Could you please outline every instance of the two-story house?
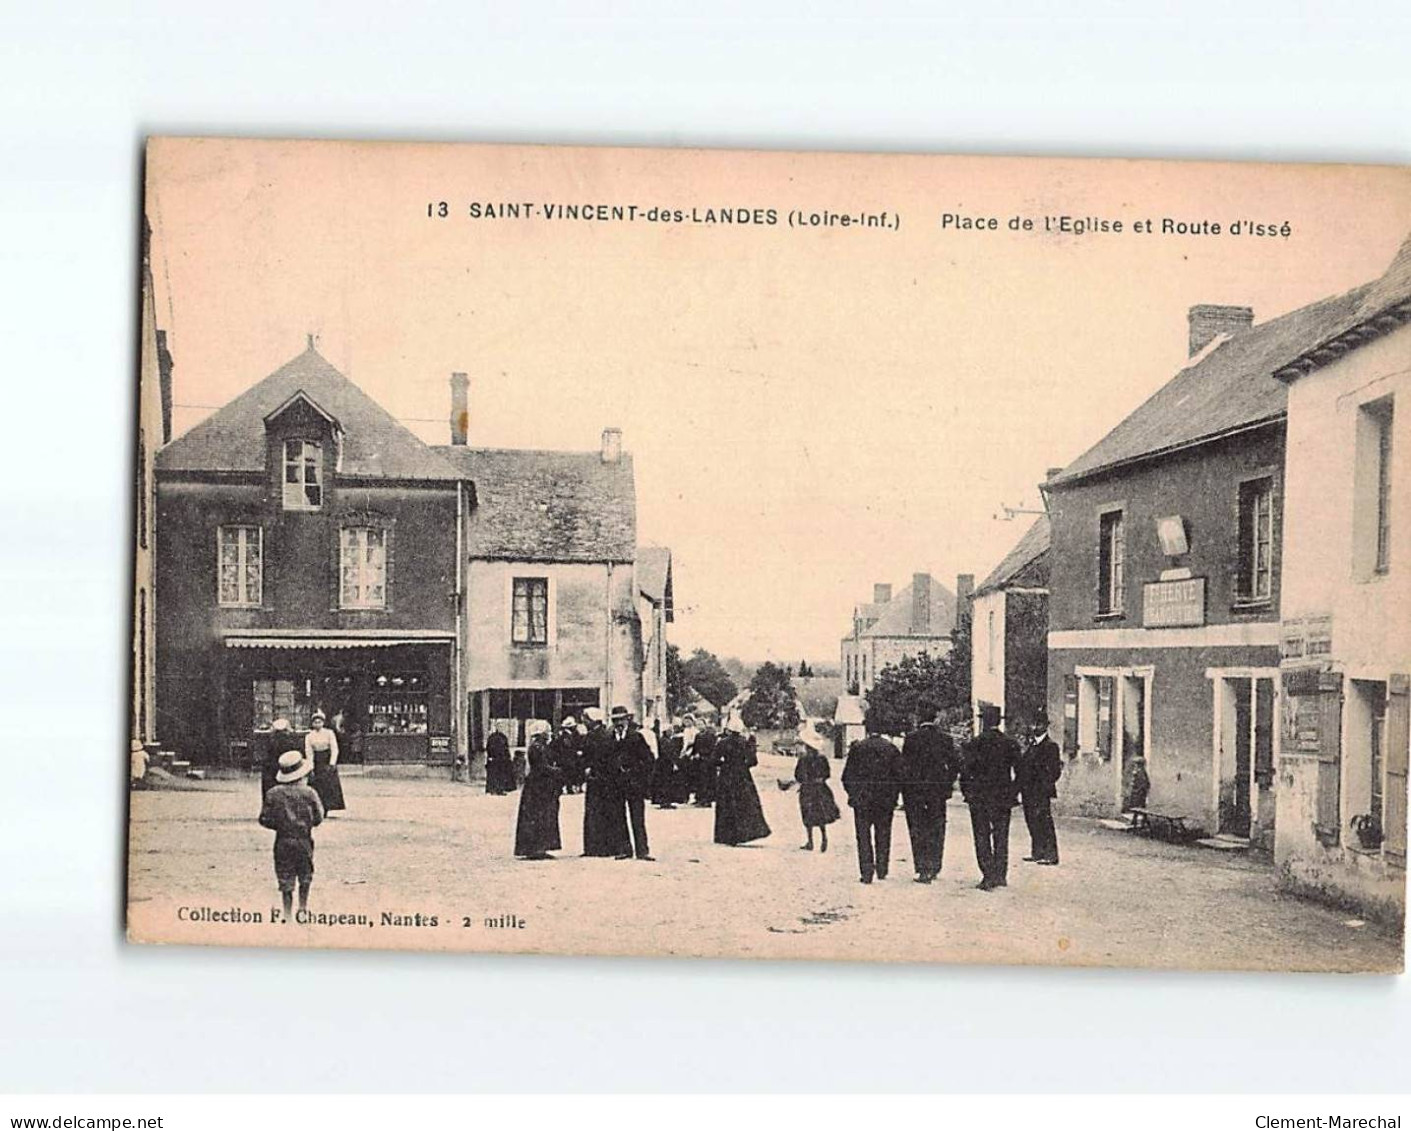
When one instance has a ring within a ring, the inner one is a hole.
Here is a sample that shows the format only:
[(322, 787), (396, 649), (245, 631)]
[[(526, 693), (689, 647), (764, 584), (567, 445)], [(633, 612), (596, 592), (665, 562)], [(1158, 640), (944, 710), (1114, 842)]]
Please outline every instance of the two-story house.
[[(1286, 388), (1273, 374), (1318, 340), (1349, 308), (1350, 297), (1340, 295), (1255, 326), (1250, 308), (1202, 305), (1189, 310), (1189, 363), (1101, 441), (1043, 485), (1051, 524), (1048, 689), (1049, 711), (1067, 758), (1060, 803), (1093, 814), (1115, 814), (1144, 801), (1147, 808), (1184, 817), (1209, 832), (1271, 846), (1278, 742), (1279, 625)], [(1143, 759), (1150, 792), (1141, 798), (1136, 759)]]
[(449, 762), (462, 744), (458, 709), (463, 565), (456, 546), (464, 512), (474, 504), (474, 490), (445, 456), (410, 433), (318, 353), (311, 338), (307, 350), (163, 448), (156, 457), (157, 542), (155, 571), (162, 612), (157, 621), (157, 672), (163, 743), (199, 763), (245, 764), (261, 755), (274, 719), (286, 718), (297, 733), (307, 730), (314, 710), (322, 710), (339, 733), (344, 762)]
[(1356, 292), (1341, 321), (1330, 323), (1320, 339), (1275, 373), (1288, 387), (1288, 430), (1282, 584), (1284, 701), (1275, 860), (1285, 881), (1401, 923), (1405, 908), (1408, 744), (1411, 740), (1411, 498), (1408, 454), (1411, 450), (1411, 244), (1407, 239), (1384, 276)]
[(997, 708), (1007, 730), (1032, 719), (1047, 703), (1049, 528), (1048, 515), (1041, 515), (974, 591), (971, 604), (971, 713), (977, 727), (985, 707)]
[[(841, 640), (840, 659), (845, 687), (853, 694), (866, 695), (884, 668), (924, 653), (937, 657), (947, 655), (953, 646), (952, 634), (956, 623), (958, 597), (927, 572), (913, 574), (912, 583), (894, 595), (891, 583), (875, 584), (873, 601), (855, 606), (850, 631)], [(960, 580), (961, 603), (968, 598), (968, 589), (974, 578), (964, 574)]]

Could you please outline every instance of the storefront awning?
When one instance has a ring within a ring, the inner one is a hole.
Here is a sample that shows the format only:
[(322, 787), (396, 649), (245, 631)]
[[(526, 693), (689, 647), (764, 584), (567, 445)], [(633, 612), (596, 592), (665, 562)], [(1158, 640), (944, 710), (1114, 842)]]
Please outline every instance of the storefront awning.
[(335, 649), (381, 647), (426, 644), (451, 644), (455, 635), (450, 632), (427, 630), (368, 630), (360, 632), (243, 632), (238, 630), (225, 634), (226, 647), (250, 649)]

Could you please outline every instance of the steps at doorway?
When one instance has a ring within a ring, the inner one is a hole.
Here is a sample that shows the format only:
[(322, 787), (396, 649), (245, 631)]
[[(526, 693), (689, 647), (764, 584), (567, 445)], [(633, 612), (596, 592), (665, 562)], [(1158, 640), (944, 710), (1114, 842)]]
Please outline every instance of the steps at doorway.
[(1249, 850), (1251, 843), (1248, 837), (1238, 837), (1226, 834), (1221, 834), (1213, 837), (1198, 839), (1195, 843), (1201, 846), (1227, 852), (1243, 852)]

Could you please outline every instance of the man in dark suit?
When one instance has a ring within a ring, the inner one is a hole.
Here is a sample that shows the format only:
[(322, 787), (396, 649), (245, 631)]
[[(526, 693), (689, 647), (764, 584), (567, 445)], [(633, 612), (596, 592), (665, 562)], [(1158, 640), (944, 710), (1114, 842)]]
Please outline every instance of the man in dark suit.
[(1049, 722), (1046, 712), (1041, 710), (1035, 716), (1026, 732), (1025, 743), (1017, 768), (1016, 777), (1026, 823), (1031, 839), (1031, 855), (1024, 860), (1046, 865), (1058, 865), (1059, 858), (1055, 827), (1051, 809), (1052, 800), (1056, 797), (1056, 785), (1062, 774), (1062, 763), (1058, 745), (1048, 736)]
[(1007, 886), (1008, 844), (1011, 811), (1017, 800), (1015, 770), (1020, 754), (1017, 744), (999, 729), (999, 709), (986, 704), (982, 709), (982, 731), (968, 746), (961, 776), (961, 787), (970, 812), (977, 862), (983, 876), (977, 889), (987, 891)]
[(611, 711), (613, 760), (620, 776), (621, 789), (630, 823), (633, 852), (624, 852), (618, 855), (617, 859), (630, 859), (633, 853), (640, 860), (651, 860), (645, 817), (646, 800), (650, 793), (654, 773), (655, 759), (648, 744), (638, 728), (633, 725), (631, 714), (625, 706), (615, 706)]
[(903, 773), (901, 791), (908, 827), (917, 882), (930, 884), (942, 868), (946, 826), (947, 802), (951, 795), (958, 770), (952, 741), (935, 719), (923, 724), (906, 737), (902, 750)]
[(892, 822), (900, 790), (902, 774), (901, 757), (895, 746), (881, 735), (871, 715), (866, 721), (868, 736), (853, 745), (847, 757), (841, 780), (854, 814), (861, 883), (870, 884), (874, 878), (885, 879), (888, 875)]

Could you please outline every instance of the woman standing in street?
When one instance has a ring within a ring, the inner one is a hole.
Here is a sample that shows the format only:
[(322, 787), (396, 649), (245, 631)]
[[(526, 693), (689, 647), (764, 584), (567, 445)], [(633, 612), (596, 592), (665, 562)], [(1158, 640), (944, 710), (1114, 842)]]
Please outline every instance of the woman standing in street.
[(313, 728), (306, 737), (304, 747), (305, 757), (313, 767), (311, 785), (318, 795), (327, 815), (346, 809), (337, 766), (339, 751), (336, 734), (326, 726), (326, 715), (321, 711), (315, 711), (311, 720)]
[(559, 814), (562, 783), (548, 739), (551, 729), (550, 724), (542, 720), (532, 720), (528, 724), (530, 743), (527, 753), (527, 771), (520, 798), (514, 848), (514, 856), (534, 860), (553, 859), (548, 853), (562, 848), (559, 826)]
[(807, 833), (807, 841), (800, 849), (812, 851), (814, 846), (814, 828), (818, 829), (820, 836), (820, 853), (828, 850), (827, 826), (840, 818), (840, 812), (828, 781), (832, 770), (825, 755), (821, 752), (822, 740), (813, 729), (810, 722), (801, 738), (804, 743), (804, 751), (796, 760), (795, 779), (799, 786), (799, 802), (801, 817)]
[(493, 795), (501, 795), (512, 792), (516, 787), (513, 762), (511, 756), (508, 738), (503, 732), (496, 730), (489, 735), (486, 744), (485, 793)]
[(728, 724), (726, 734), (720, 739), (716, 750), (719, 769), (716, 789), (714, 839), (716, 843), (735, 846), (769, 836), (771, 831), (764, 816), (760, 799), (749, 770), (757, 764), (757, 758), (745, 736), (745, 724), (737, 717), (732, 717)]

